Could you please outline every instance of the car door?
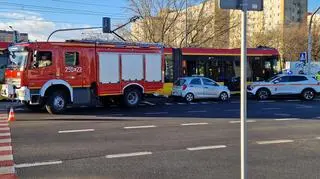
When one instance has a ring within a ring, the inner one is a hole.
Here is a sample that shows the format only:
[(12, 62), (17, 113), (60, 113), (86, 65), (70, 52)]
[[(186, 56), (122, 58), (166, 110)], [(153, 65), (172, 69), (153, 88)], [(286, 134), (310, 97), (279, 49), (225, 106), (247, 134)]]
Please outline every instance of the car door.
[(189, 89), (188, 91), (194, 94), (195, 98), (202, 98), (204, 97), (204, 93), (203, 89), (204, 89), (202, 84), (202, 80), (199, 78), (195, 78), (191, 79), (191, 80), (188, 87)]
[(300, 76), (296, 75), (298, 76), (293, 75), (295, 76), (290, 76), (290, 80), (289, 78), (291, 88), (290, 89), (290, 93), (293, 94), (300, 94), (308, 84), (308, 79), (304, 76)]
[(29, 67), (28, 73), (29, 83), (29, 87), (35, 89), (39, 89), (48, 81), (54, 79), (56, 79), (58, 75), (56, 72), (57, 72), (56, 68), (57, 64), (58, 54), (54, 51), (48, 50), (46, 49), (42, 49), (37, 52), (34, 61), (32, 61)]
[(219, 87), (219, 85), (214, 82), (215, 81), (208, 79), (204, 78), (202, 79), (204, 88), (203, 90), (204, 92), (204, 97), (209, 98), (214, 98), (218, 97)]
[(290, 86), (291, 88), (290, 83), (289, 79), (290, 80), (289, 76), (282, 76), (278, 78), (273, 81), (274, 85), (273, 86), (274, 90), (274, 94), (282, 95), (285, 94), (290, 94), (290, 89), (291, 91)]
[(69, 48), (71, 49), (66, 48), (62, 50), (62, 57), (64, 58), (63, 63), (63, 76), (64, 80), (68, 82), (73, 88), (77, 88), (82, 87), (83, 83), (83, 79), (82, 78), (83, 74), (83, 70), (82, 66), (83, 62), (81, 60), (81, 54), (75, 49)]

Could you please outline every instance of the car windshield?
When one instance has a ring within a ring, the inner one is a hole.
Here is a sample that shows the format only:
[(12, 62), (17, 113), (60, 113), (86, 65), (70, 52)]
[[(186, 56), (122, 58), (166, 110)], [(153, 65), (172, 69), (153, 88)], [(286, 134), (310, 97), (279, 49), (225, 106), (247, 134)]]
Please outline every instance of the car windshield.
[(9, 58), (10, 61), (9, 62), (8, 68), (13, 69), (19, 69), (24, 68), (28, 54), (28, 52), (26, 51), (10, 51)]
[(267, 80), (266, 81), (266, 82), (270, 82), (275, 79), (279, 77), (280, 76), (275, 75), (277, 76), (274, 76), (272, 77)]

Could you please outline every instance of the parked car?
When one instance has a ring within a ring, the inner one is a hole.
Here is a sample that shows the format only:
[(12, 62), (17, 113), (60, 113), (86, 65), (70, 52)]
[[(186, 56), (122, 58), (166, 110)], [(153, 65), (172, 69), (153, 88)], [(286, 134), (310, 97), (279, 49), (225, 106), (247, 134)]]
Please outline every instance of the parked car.
[(229, 99), (230, 97), (230, 91), (228, 87), (219, 85), (219, 84), (212, 80), (208, 78), (202, 77), (184, 77), (176, 80), (173, 86), (172, 95), (172, 96), (176, 97), (180, 97), (184, 98), (187, 102), (191, 102), (195, 100), (196, 99), (201, 99), (216, 98), (222, 100), (220, 101), (225, 101)]
[(268, 80), (261, 82), (255, 82), (248, 86), (247, 88), (247, 92), (252, 95), (255, 95), (259, 100), (263, 100), (267, 99), (271, 96), (278, 95), (297, 95), (301, 96), (304, 100), (313, 100), (320, 91), (320, 84), (316, 79), (311, 76), (298, 74), (299, 75), (285, 74), (280, 74), (282, 75), (277, 75), (273, 77)]

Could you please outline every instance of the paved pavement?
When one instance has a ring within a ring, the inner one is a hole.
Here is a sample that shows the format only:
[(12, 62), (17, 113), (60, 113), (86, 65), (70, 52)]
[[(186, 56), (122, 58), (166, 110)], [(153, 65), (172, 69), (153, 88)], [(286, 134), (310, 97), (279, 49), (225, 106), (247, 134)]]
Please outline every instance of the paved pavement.
[[(223, 103), (216, 101), (201, 101), (189, 104), (177, 102), (158, 100), (149, 100), (139, 107), (134, 109), (125, 109), (117, 107), (103, 108), (71, 108), (66, 115), (53, 116), (46, 113), (33, 113), (23, 109), (16, 113), (17, 121), (11, 125), (15, 167), (19, 178), (155, 178), (215, 178), (219, 179), (240, 178), (240, 161), (239, 100), (235, 99), (229, 102)], [(249, 100), (249, 139), (248, 143), (249, 149), (249, 178), (283, 179), (306, 178), (319, 178), (320, 140), (319, 124), (320, 114), (318, 108), (320, 101), (305, 102), (293, 99), (274, 99), (266, 101)]]

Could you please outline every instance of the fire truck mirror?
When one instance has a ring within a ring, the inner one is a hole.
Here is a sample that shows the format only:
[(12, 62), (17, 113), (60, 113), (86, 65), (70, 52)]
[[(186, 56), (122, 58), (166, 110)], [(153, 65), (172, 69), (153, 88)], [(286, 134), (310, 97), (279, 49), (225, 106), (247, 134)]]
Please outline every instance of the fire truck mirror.
[(38, 53), (36, 49), (33, 54), (33, 62), (37, 61), (37, 55)]

